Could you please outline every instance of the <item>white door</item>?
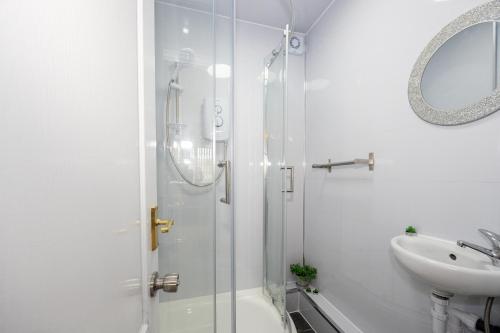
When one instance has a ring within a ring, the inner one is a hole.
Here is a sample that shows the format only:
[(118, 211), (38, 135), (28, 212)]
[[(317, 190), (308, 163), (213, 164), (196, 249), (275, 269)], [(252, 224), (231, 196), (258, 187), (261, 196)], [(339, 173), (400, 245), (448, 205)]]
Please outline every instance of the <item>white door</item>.
[(155, 70), (154, 21), (154, 0), (137, 0), (137, 41), (138, 89), (139, 132), (140, 186), (140, 204), (142, 227), (141, 235), (143, 315), (143, 324), (141, 333), (159, 333), (159, 298), (150, 296), (150, 280), (154, 273), (158, 271), (158, 250), (153, 250), (152, 246), (151, 227), (152, 220), (151, 209), (157, 207), (157, 180), (156, 157), (156, 126), (155, 93)]
[(142, 328), (141, 247), (139, 156), (137, 152), (139, 145), (137, 74), (137, 2), (133, 0), (73, 0), (69, 1), (1, 0), (0, 5), (0, 176), (0, 333), (138, 333)]

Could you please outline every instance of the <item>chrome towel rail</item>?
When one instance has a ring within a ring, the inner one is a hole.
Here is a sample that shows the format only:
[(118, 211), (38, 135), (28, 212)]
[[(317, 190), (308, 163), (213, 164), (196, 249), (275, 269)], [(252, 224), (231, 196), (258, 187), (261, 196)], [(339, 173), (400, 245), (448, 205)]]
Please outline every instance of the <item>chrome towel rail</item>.
[(332, 163), (330, 159), (329, 158), (328, 163), (324, 164), (314, 164), (313, 163), (312, 168), (324, 168), (328, 169), (328, 173), (332, 171), (332, 168), (340, 166), (357, 165), (368, 165), (369, 171), (373, 171), (374, 170), (375, 162), (374, 153), (370, 151), (368, 158), (369, 159), (355, 159), (350, 161), (336, 162)]

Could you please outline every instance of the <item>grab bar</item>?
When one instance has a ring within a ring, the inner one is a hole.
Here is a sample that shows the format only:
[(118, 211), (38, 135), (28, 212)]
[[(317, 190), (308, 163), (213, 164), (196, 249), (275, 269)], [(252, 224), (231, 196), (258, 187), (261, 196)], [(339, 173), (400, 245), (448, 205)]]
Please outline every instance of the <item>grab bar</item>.
[(340, 166), (357, 165), (368, 165), (369, 171), (373, 171), (374, 169), (375, 162), (374, 153), (370, 151), (368, 158), (369, 159), (355, 159), (350, 161), (336, 162), (332, 163), (330, 159), (329, 158), (328, 163), (324, 164), (314, 164), (313, 163), (312, 168), (324, 168), (328, 169), (328, 173), (332, 171), (332, 168)]
[(230, 199), (231, 195), (230, 191), (231, 187), (231, 162), (228, 160), (224, 161), (221, 161), (216, 165), (220, 168), (224, 168), (225, 176), (225, 198), (221, 198), (220, 201), (221, 202), (229, 205), (231, 201)]

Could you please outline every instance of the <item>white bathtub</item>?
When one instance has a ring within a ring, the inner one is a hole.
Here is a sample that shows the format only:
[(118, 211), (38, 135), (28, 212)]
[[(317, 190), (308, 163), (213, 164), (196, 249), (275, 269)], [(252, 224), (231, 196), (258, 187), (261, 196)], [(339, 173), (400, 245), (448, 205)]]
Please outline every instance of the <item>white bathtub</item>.
[[(214, 299), (212, 295), (160, 303), (160, 333), (204, 333), (213, 332), (213, 309)], [(261, 288), (237, 291), (236, 312), (237, 333), (297, 333), (292, 323), (290, 330), (282, 325), (281, 318), (278, 312), (271, 303), (262, 293)], [(231, 333), (230, 324), (230, 293), (217, 294), (217, 333)]]

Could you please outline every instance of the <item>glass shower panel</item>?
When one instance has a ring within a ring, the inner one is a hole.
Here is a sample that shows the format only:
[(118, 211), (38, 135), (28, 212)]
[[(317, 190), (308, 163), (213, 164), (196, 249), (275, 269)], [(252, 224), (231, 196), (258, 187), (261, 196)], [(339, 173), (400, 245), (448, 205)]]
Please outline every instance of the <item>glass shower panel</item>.
[(176, 293), (160, 293), (159, 333), (194, 332), (200, 333), (229, 332), (234, 325), (232, 288), (233, 282), (232, 205), (220, 200), (228, 198), (225, 185), (230, 183), (230, 166), (232, 142), (232, 116), (233, 18), (218, 16), (215, 12), (216, 1), (203, 2), (204, 7), (192, 9), (157, 0), (155, 4), (155, 56), (157, 127), (157, 182), (159, 215), (161, 219), (175, 219), (175, 224), (171, 231), (159, 236), (158, 263), (160, 275), (170, 272), (180, 273), (180, 285)]
[(273, 51), (271, 55), (266, 59), (264, 79), (264, 153), (265, 218), (265, 267), (264, 288), (283, 318), (285, 318), (286, 276), (285, 258), (286, 250), (286, 198), (285, 185), (286, 175), (285, 148), (286, 126), (286, 75), (287, 71), (288, 41), (287, 35), (285, 35), (279, 48)]

